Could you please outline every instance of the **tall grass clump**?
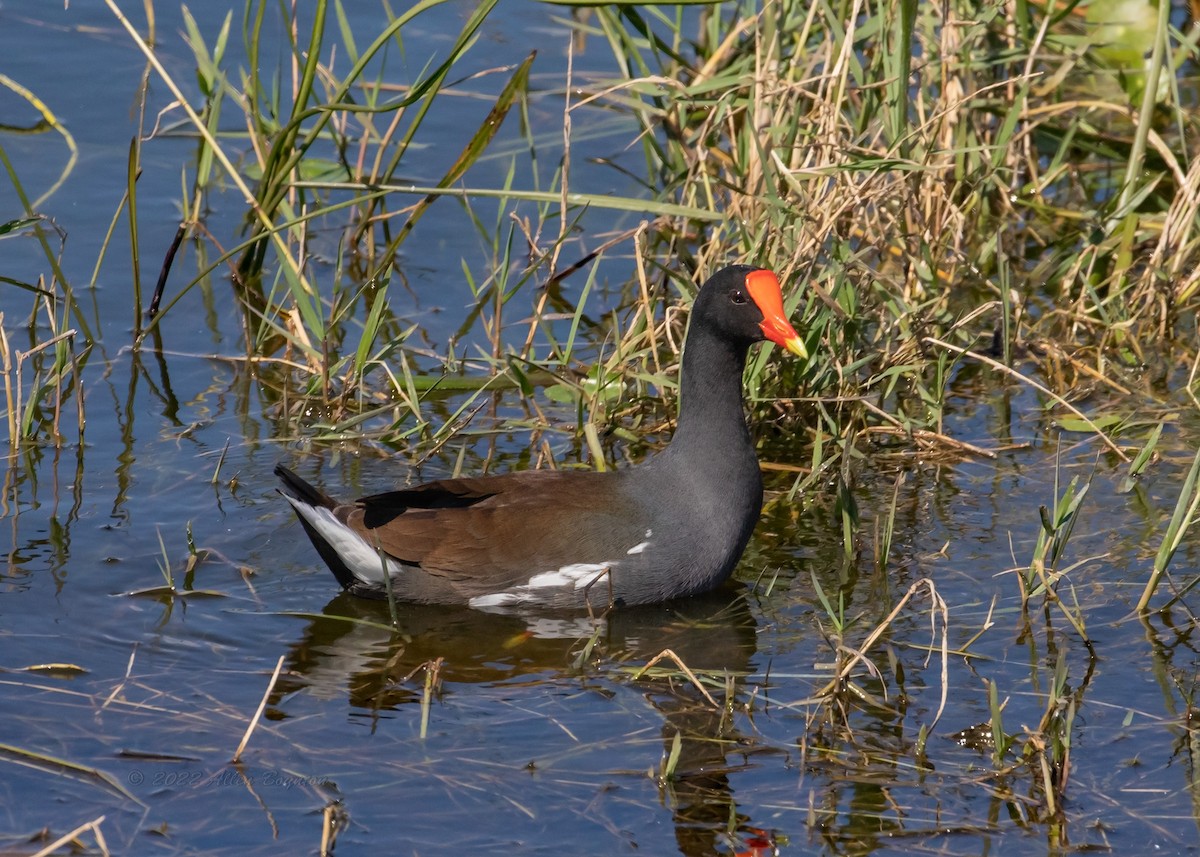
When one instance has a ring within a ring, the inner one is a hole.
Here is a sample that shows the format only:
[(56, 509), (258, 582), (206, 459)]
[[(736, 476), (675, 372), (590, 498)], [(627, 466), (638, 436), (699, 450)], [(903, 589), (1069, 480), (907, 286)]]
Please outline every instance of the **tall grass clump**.
[[(662, 235), (656, 251), (705, 269), (733, 255), (769, 262), (807, 290), (810, 336), (820, 339), (822, 359), (802, 368), (806, 386), (846, 400), (868, 394), (890, 403), (888, 418), (850, 401), (816, 423), (835, 437), (874, 421), (935, 430), (940, 423), (942, 350), (929, 336), (988, 353), (1044, 356), (1064, 365), (1055, 380), (1060, 392), (1088, 375), (1119, 376), (1145, 357), (1145, 343), (1179, 332), (1185, 309), (1195, 307), (1196, 175), (1183, 142), (1196, 121), (1171, 84), (1171, 69), (1195, 51), (1161, 20), (1149, 35), (1155, 48), (1150, 79), (1141, 90), (1119, 86), (1133, 72), (1111, 66), (1102, 44), (1106, 32), (1065, 8), (1024, 5), (1015, 21), (1001, 4), (920, 4), (908, 0), (893, 4), (710, 4), (694, 14), (679, 7), (614, 5), (596, 8), (580, 26), (609, 43), (626, 76), (612, 95), (640, 120), (645, 158), (665, 197), (727, 215), (716, 224)], [(1177, 340), (1174, 361), (1186, 367), (1193, 347)]]
[[(286, 409), (321, 412), (331, 424), (375, 408), (420, 417), (417, 391), (397, 350), (410, 332), (391, 311), (388, 299), (398, 251), (436, 195), (409, 205), (383, 190), (421, 134), (425, 117), (472, 45), (495, 0), (478, 4), (462, 23), (461, 32), (405, 85), (394, 85), (396, 56), (413, 53), (405, 40), (406, 30), (445, 1), (426, 0), (389, 16), (369, 44), (357, 43), (342, 3), (323, 1), (287, 10), (264, 0), (249, 0), (242, 10), (240, 31), (247, 64), (237, 67), (227, 58), (236, 27), (231, 13), (217, 33), (203, 33), (185, 9), (186, 40), (194, 56), (200, 100), (158, 60), (149, 34), (141, 32), (112, 1), (109, 8), (148, 59), (148, 73), (157, 76), (177, 98), (173, 131), (195, 136), (199, 151), (183, 205), (183, 218), (150, 302), (146, 331), (152, 333), (189, 290), (220, 268), (228, 267), (241, 310), (248, 357), (285, 370), (269, 377)], [(176, 250), (189, 239), (212, 240), (206, 226), (207, 198), (231, 186), (246, 200), (246, 233), (234, 243), (211, 240), (217, 256), (189, 281), (169, 288)], [(502, 71), (510, 77), (490, 111), (478, 112), (464, 136), (462, 153), (435, 187), (451, 187), (482, 153), (507, 114), (524, 97), (529, 59)], [(401, 373), (369, 386), (364, 379), (391, 357), (401, 364)], [(281, 27), (287, 36), (288, 51), (278, 60), (269, 49)], [(322, 257), (334, 235), (333, 264)]]
[[(477, 73), (467, 61), (495, 2), (474, 5), (442, 47), (421, 57), (409, 34), (446, 2), (427, 0), (385, 14), (369, 38), (355, 34), (342, 0), (288, 7), (250, 0), (207, 33), (184, 11), (184, 36), (194, 59), (195, 81), (178, 79), (158, 58), (152, 2), (140, 24), (110, 0), (107, 7), (175, 101), (160, 122), (195, 139), (176, 238), (157, 277), (134, 276), (136, 332), (151, 335), (183, 296), (218, 270), (230, 270), (241, 311), (248, 357), (273, 369), (262, 377), (289, 414), (318, 413), (334, 435), (363, 430), (372, 414), (393, 437), (425, 423), (420, 401), (464, 364), (451, 344), (437, 353), (407, 346), (411, 330), (393, 308), (397, 256), (430, 207), (455, 196), (492, 247), (497, 276), (481, 279), (471, 316), (491, 340), (476, 387), (549, 379), (580, 395), (583, 380), (621, 379), (619, 396), (669, 388), (680, 318), (663, 312), (705, 272), (736, 258), (770, 265), (791, 284), (814, 359), (780, 368), (760, 355), (750, 368), (751, 389), (774, 417), (797, 411), (823, 453), (809, 479), (846, 480), (840, 459), (875, 441), (962, 453), (941, 431), (947, 385), (958, 365), (986, 358), (1008, 367), (1014, 384), (1035, 374), (1013, 365), (1037, 363), (1057, 410), (1080, 383), (1094, 384), (1111, 399), (1133, 392), (1140, 367), (1157, 362), (1176, 372), (1197, 362), (1187, 323), (1197, 302), (1199, 170), (1183, 143), (1195, 129), (1184, 72), (1196, 51), (1194, 40), (1173, 29), (1165, 6), (1126, 33), (1137, 50), (1120, 51), (1104, 5), (985, 4), (734, 2), (685, 5), (581, 4), (570, 23), (593, 52), (608, 45), (615, 73), (609, 80), (570, 80), (562, 87), (564, 147), (549, 179), (518, 187), (512, 170), (489, 170), (487, 186), (463, 187), (512, 113), (526, 120), (535, 56), (515, 53), (508, 65)], [(555, 286), (609, 248), (571, 259), (562, 250), (578, 219), (611, 209), (646, 212), (646, 222), (615, 239), (634, 259), (624, 307), (593, 329), (572, 327), (571, 344), (596, 333), (620, 348), (577, 351), (531, 348), (558, 330), (541, 316), (590, 318), (580, 303), (553, 304)], [(583, 108), (616, 112), (637, 124), (629, 142), (642, 147), (644, 196), (579, 195), (571, 188), (571, 118)], [(463, 116), (462, 135), (436, 174), (410, 178), (399, 167), (422, 142), (433, 107), (480, 75), (500, 76), (489, 102)], [(136, 271), (155, 270), (136, 228), (136, 177), (151, 137), (143, 102), (143, 132), (131, 146), (127, 206)], [(228, 188), (245, 200), (245, 232), (231, 239), (206, 231), (210, 197)], [(534, 205), (518, 236), (475, 215), (472, 198)], [(524, 348), (502, 345), (499, 331), (507, 303), (524, 291), (519, 319), (535, 309)], [(195, 277), (178, 276), (177, 249), (192, 247), (203, 257)], [(1109, 449), (1120, 456), (1120, 420), (1103, 429)], [(1082, 429), (1099, 432), (1101, 424), (1084, 414)], [(278, 32), (285, 36), (281, 55), (269, 48)], [(603, 396), (590, 404), (620, 412)]]
[[(29, 297), (28, 311), (22, 315), (0, 313), (0, 355), (6, 435), (10, 454), (26, 443), (60, 445), (65, 443), (82, 444), (85, 424), (85, 411), (82, 373), (92, 346), (87, 324), (72, 326), (73, 317), (82, 320), (69, 283), (55, 276), (48, 282), (27, 283), (0, 275), (7, 288), (24, 291)], [(0, 225), (0, 242), (6, 233), (30, 230), (45, 239), (46, 227), (37, 217)]]
[[(23, 312), (0, 313), (0, 370), (3, 374), (4, 412), (9, 454), (25, 443), (59, 445), (68, 441), (82, 444), (85, 416), (81, 374), (94, 343), (92, 327), (76, 298), (74, 288), (60, 265), (66, 235), (40, 212), (44, 203), (58, 191), (72, 173), (79, 157), (74, 136), (33, 90), (4, 74), (0, 74), (0, 84), (35, 111), (40, 119), (26, 133), (56, 135), (65, 148), (65, 156), (57, 176), (42, 194), (33, 198), (22, 178), (22, 164), (14, 163), (0, 144), (0, 164), (18, 206), (6, 211), (7, 220), (0, 220), (0, 246), (9, 241), (32, 238), (45, 262), (44, 274), (34, 282), (13, 276), (10, 270), (0, 269), (0, 284), (13, 295), (25, 295), (28, 301)], [(17, 307), (20, 301), (15, 298), (7, 306)]]
[[(388, 11), (370, 36), (355, 34), (341, 0), (290, 7), (250, 0), (207, 33), (183, 10), (196, 80), (180, 80), (158, 58), (152, 3), (140, 25), (110, 0), (106, 6), (174, 100), (159, 125), (196, 141), (185, 179), (180, 226), (157, 277), (134, 276), (135, 333), (154, 337), (183, 297), (218, 270), (230, 272), (247, 354), (290, 427), (317, 422), (331, 439), (356, 434), (436, 443), (478, 403), (458, 401), (436, 429), (422, 405), (434, 390), (475, 392), (546, 384), (577, 406), (581, 435), (643, 437), (661, 426), (664, 413), (644, 403), (672, 387), (684, 318), (673, 308), (705, 273), (736, 259), (771, 266), (790, 284), (789, 309), (797, 311), (813, 358), (787, 364), (756, 354), (748, 375), (760, 422), (803, 427), (815, 456), (792, 488), (834, 487), (849, 551), (857, 525), (851, 462), (872, 446), (917, 446), (923, 453), (981, 454), (942, 433), (948, 386), (963, 364), (986, 364), (1036, 391), (1061, 429), (1095, 433), (1118, 459), (1147, 365), (1178, 379), (1198, 362), (1194, 339), (1200, 174), (1184, 143), (1195, 130), (1183, 73), (1197, 50), (1158, 10), (1137, 29), (1137, 62), (1118, 50), (1101, 2), (1074, 6), (977, 4), (747, 2), (578, 6), (570, 22), (590, 51), (608, 48), (615, 72), (610, 79), (567, 79), (561, 88), (564, 142), (547, 180), (535, 164), (533, 186), (519, 186), (514, 156), (491, 152), (501, 126), (520, 118), (531, 163), (538, 159), (527, 121), (536, 57), (520, 51), (504, 66), (477, 72), (468, 60), (495, 1), (474, 5), (439, 49), (420, 56), (410, 34), (445, 3), (431, 0)], [(427, 348), (395, 307), (399, 254), (433, 205), (460, 205), (491, 255), (487, 276), (463, 264), (475, 300), (453, 342)], [(633, 121), (629, 143), (641, 149), (643, 193), (635, 198), (579, 194), (572, 188), (571, 124), (583, 109), (608, 111)], [(433, 174), (411, 177), (400, 170), (425, 139), (432, 111), (482, 75), (496, 79), (487, 100), (462, 113), (462, 132)], [(159, 260), (138, 238), (136, 181), (145, 148), (156, 144), (142, 103), (142, 132), (131, 145), (125, 210), (135, 271), (154, 271)], [(632, 257), (620, 305), (596, 311), (589, 263), (612, 250)], [(644, 222), (575, 257), (568, 252), (571, 231), (613, 210), (645, 212)], [(208, 232), (212, 196), (232, 191), (244, 200), (244, 232), (233, 237)], [(69, 299), (49, 336), (85, 328)], [(197, 253), (196, 275), (181, 274), (177, 250)], [(495, 222), (475, 210), (481, 198), (499, 201)], [(1084, 408), (1072, 400), (1082, 384), (1098, 392)], [(38, 378), (61, 378), (65, 351), (56, 346), (56, 367)], [(519, 319), (528, 332), (516, 342), (501, 333)], [(474, 332), (488, 341), (482, 350), (459, 349)]]

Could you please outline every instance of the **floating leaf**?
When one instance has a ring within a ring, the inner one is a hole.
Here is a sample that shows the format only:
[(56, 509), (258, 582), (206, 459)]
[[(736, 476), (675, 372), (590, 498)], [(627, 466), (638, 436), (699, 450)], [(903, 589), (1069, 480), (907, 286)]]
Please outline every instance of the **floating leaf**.
[(48, 771), (74, 779), (98, 785), (144, 807), (146, 806), (121, 785), (114, 777), (100, 770), (66, 760), (7, 744), (0, 744), (0, 760)]
[(130, 591), (123, 594), (127, 596), (138, 597), (144, 596), (157, 597), (227, 597), (226, 593), (214, 590), (207, 590), (201, 589), (197, 590), (181, 589), (165, 585)]
[(31, 665), (21, 668), (22, 671), (55, 674), (64, 677), (71, 677), (88, 674), (88, 670), (75, 664), (65, 663), (47, 663)]
[(1070, 416), (1059, 417), (1056, 421), (1057, 425), (1063, 430), (1068, 432), (1091, 433), (1108, 429), (1124, 423), (1124, 417), (1117, 415), (1106, 415), (1088, 419)]
[(0, 223), (0, 235), (11, 233), (39, 222), (40, 218), (23, 218), (10, 221), (4, 223)]

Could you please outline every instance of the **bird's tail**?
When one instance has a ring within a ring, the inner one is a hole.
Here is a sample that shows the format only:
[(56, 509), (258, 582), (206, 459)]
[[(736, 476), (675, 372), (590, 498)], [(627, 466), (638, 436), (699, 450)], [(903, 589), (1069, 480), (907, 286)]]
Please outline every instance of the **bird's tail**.
[(310, 484), (282, 465), (276, 465), (273, 471), (283, 484), (281, 491), (288, 497), (312, 507), (332, 509), (337, 505), (334, 499), (319, 489)]
[(277, 465), (273, 471), (282, 483), (280, 491), (292, 505), (303, 528), (321, 557), (326, 563), (344, 589), (356, 591), (362, 588), (363, 584), (343, 559), (329, 537), (329, 533), (350, 532), (343, 522), (338, 521), (333, 512), (337, 504), (335, 500), (282, 465)]

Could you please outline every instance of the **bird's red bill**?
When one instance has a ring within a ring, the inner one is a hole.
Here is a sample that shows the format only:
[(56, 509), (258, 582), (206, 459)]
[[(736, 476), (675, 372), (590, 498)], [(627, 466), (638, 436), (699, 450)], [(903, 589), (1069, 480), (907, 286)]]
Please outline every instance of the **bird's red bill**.
[(783, 304), (781, 288), (777, 278), (773, 272), (765, 270), (755, 270), (746, 275), (746, 289), (765, 318), (759, 325), (767, 339), (804, 358), (808, 356), (804, 342), (789, 323)]

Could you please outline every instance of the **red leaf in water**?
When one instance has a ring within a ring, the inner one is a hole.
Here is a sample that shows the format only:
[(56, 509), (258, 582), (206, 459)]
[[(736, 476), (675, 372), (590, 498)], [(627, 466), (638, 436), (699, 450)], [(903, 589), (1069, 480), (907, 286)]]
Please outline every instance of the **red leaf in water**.
[(746, 850), (736, 852), (735, 857), (774, 857), (778, 854), (773, 836), (769, 831), (750, 827), (747, 834), (742, 843), (747, 846)]

